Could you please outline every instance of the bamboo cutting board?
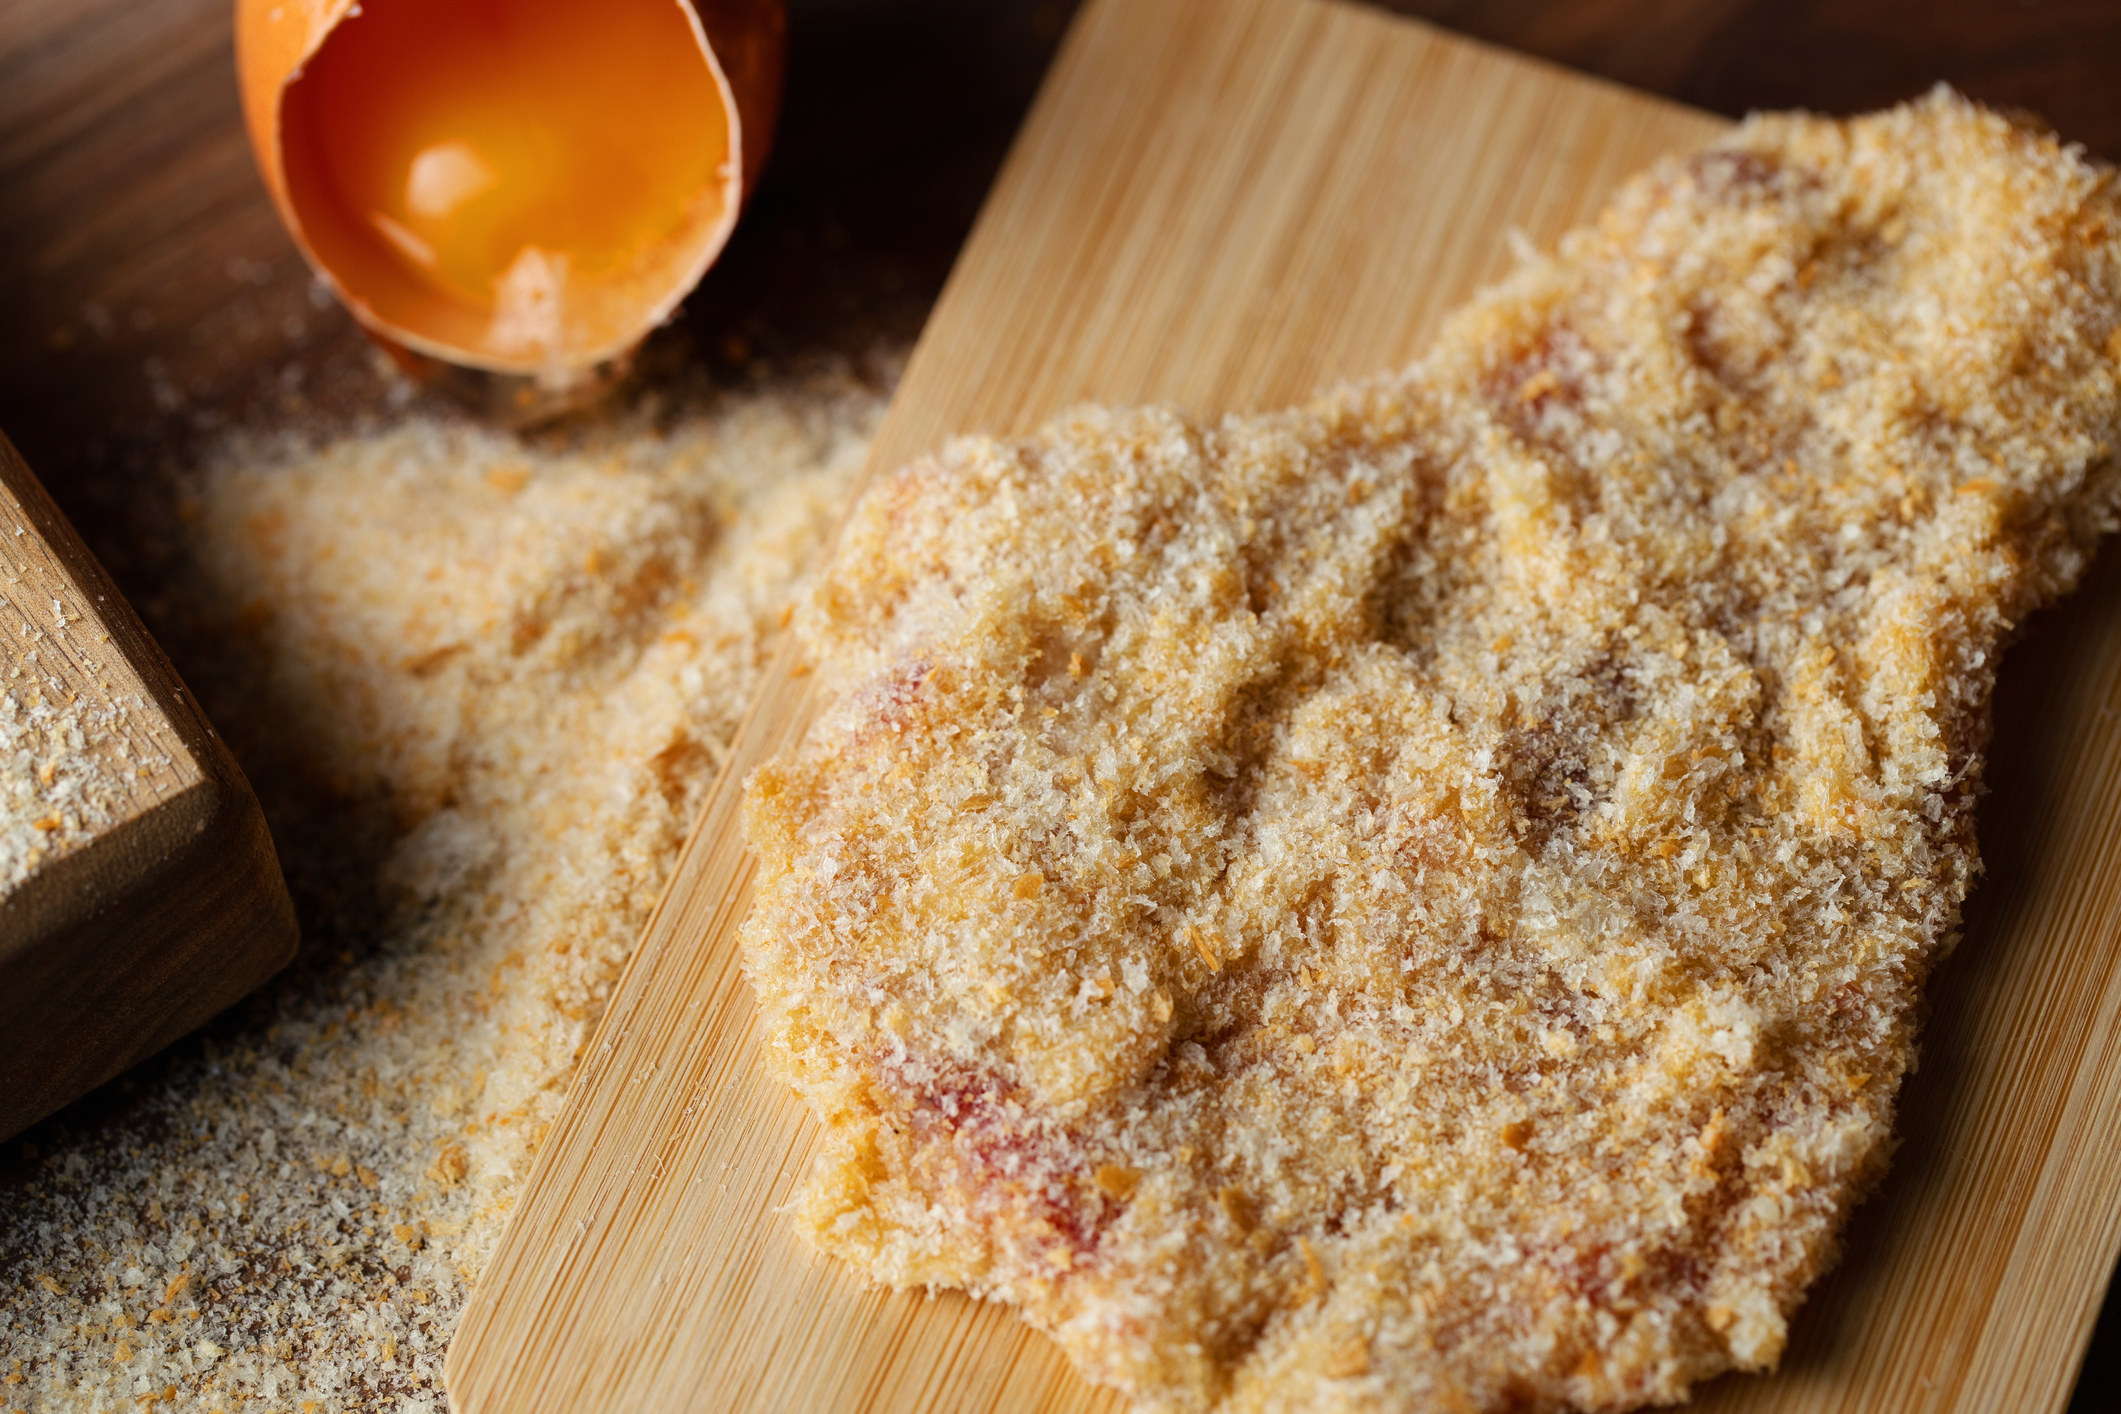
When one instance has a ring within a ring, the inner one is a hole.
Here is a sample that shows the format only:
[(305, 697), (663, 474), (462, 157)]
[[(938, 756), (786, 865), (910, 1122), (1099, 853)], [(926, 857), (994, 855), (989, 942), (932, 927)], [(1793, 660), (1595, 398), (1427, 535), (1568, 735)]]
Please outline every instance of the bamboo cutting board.
[[(1717, 134), (1718, 121), (1330, 0), (1095, 0), (1080, 17), (931, 319), (871, 458), (872, 476), (965, 429), (1024, 430), (1079, 399), (1174, 401), (1200, 412), (1282, 405), (1330, 381), (1408, 362), (1445, 310), (1504, 268), (1510, 229), (1543, 243), (1594, 213), (1624, 175)], [(812, 1161), (813, 1125), (791, 1094), (765, 1076), (734, 940), (752, 880), (736, 812), (742, 777), (805, 727), (813, 708), (802, 666), (784, 657), (769, 677), (463, 1319), (446, 1370), (459, 1414), (574, 1410), (999, 1411), (1116, 1409), (1119, 1401), (1080, 1382), (1048, 1343), (996, 1306), (875, 1291), (794, 1239), (780, 1210)], [(2121, 1231), (2121, 1073), (2121, 574), (2111, 562), (2013, 658), (1999, 702), (1998, 790), (1981, 821), (1992, 862), (1959, 957), (1943, 971), (1922, 1074), (1907, 1089), (1896, 1175), (1855, 1221), (1845, 1268), (1814, 1293), (1778, 1377), (1725, 1379), (1702, 1392), (1711, 1409), (2055, 1410), (2066, 1397)]]

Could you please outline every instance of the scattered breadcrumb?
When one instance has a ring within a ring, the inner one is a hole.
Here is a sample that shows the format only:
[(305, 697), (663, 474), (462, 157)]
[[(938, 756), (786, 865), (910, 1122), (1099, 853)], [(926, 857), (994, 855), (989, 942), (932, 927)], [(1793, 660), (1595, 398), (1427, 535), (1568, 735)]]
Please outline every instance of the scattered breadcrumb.
[[(166, 748), (137, 753), (132, 746), (143, 720), (160, 725), (161, 710), (138, 690), (84, 700), (25, 654), (16, 657), (10, 648), (8, 668), (0, 676), (0, 896), (24, 884), (40, 867), (84, 847), (153, 801), (153, 794), (142, 787), (169, 775), (176, 761)], [(0, 615), (0, 637), (23, 622), (11, 612)]]
[(147, 697), (137, 676), (92, 619), (52, 595), (60, 563), (31, 530), (9, 493), (0, 492), (0, 695), (0, 910), (14, 905), (13, 895), (42, 867), (74, 853), (201, 777), (160, 708)]
[(1162, 1409), (1618, 1409), (1673, 1400), (1716, 1371), (1770, 1367), (1850, 1208), (1882, 1170), (1925, 977), (1952, 937), (1977, 864), (1973, 818), (1997, 655), (2018, 621), (2072, 585), (2116, 515), (2121, 222), (2112, 173), (2042, 135), (1943, 94), (1857, 122), (1773, 116), (1631, 183), (1605, 215), (1459, 314), (1423, 363), (1292, 412), (1200, 423), (1167, 411), (1081, 411), (1026, 441), (964, 440), (879, 485), (800, 621), (831, 705), (800, 747), (753, 778), (748, 822), (764, 863), (744, 943), (778, 1067), (827, 1125), (826, 1154), (797, 1215), (810, 1238), (892, 1285), (958, 1286), (1015, 1303), (1088, 1373)]
[(441, 1411), (440, 1359), (459, 1310), (719, 761), (794, 588), (836, 518), (885, 396), (878, 382), (842, 369), (788, 376), (663, 419), (642, 411), (575, 434), (524, 441), (428, 415), (316, 447), (293, 439), (231, 440), (189, 487), (179, 525), (191, 568), (166, 612), (224, 640), (224, 659), (198, 687), (266, 803), (305, 912), (305, 959), (241, 1020), (223, 1023), (109, 1124), (63, 1128), (0, 1192), (0, 1410), (156, 1408)]

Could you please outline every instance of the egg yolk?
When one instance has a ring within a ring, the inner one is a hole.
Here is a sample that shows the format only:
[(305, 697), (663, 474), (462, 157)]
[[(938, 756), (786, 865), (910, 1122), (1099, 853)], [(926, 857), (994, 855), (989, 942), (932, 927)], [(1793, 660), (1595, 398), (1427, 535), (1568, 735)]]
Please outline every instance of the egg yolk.
[(349, 294), (410, 333), (510, 357), (532, 357), (595, 341), (603, 324), (625, 321), (620, 307), (692, 277), (703, 240), (721, 215), (729, 140), (722, 95), (681, 0), (361, 0), (284, 91), (281, 126), (289, 191), (304, 236)]

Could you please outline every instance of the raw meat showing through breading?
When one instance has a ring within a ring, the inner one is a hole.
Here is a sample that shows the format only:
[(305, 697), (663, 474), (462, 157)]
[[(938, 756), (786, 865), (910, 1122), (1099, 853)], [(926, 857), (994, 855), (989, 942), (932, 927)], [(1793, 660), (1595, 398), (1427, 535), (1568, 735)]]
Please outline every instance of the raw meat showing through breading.
[(2116, 514), (2121, 218), (2110, 174), (2048, 136), (1944, 94), (1863, 120), (1757, 117), (1720, 146), (1637, 178), (1600, 219), (1463, 310), (1419, 365), (1290, 412), (1198, 422), (1169, 411), (1080, 411), (1025, 441), (963, 440), (873, 489), (800, 624), (829, 704), (802, 744), (750, 785), (761, 887), (743, 940), (777, 1066), (826, 1125), (826, 1153), (796, 1218), (814, 1241), (894, 1286), (958, 1287), (1015, 1303), (1092, 1377), (1169, 1409), (1616, 1409), (1671, 1399), (1718, 1370), (1773, 1366), (1792, 1312), (1887, 1157), (1894, 1094), (1912, 1061), (1920, 994), (1977, 871), (1974, 814), (1997, 654), (2023, 616), (2072, 585)]

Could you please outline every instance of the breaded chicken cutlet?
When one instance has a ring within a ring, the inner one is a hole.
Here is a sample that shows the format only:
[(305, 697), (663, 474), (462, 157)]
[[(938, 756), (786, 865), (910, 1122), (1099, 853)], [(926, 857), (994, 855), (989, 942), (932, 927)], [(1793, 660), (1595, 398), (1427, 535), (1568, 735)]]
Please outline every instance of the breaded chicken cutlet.
[(796, 1217), (811, 1239), (885, 1283), (959, 1288), (1014, 1303), (1089, 1375), (1160, 1409), (1617, 1409), (1670, 1400), (1719, 1370), (1773, 1366), (1792, 1313), (1888, 1155), (1894, 1097), (1913, 1058), (1922, 982), (1951, 941), (1977, 864), (1974, 817), (1997, 655), (2019, 621), (2074, 583), (2121, 503), (2121, 210), (2111, 173), (2046, 135), (1945, 94), (1853, 122), (1773, 115), (1633, 181), (1600, 219), (1468, 306), (1417, 366), (1282, 413), (1199, 422), (1166, 410), (1079, 411), (1026, 440), (963, 439), (870, 492), (800, 624), (829, 706), (798, 748), (754, 777), (747, 821), (763, 862), (744, 945), (776, 1066), (825, 1124), (827, 1152)]

